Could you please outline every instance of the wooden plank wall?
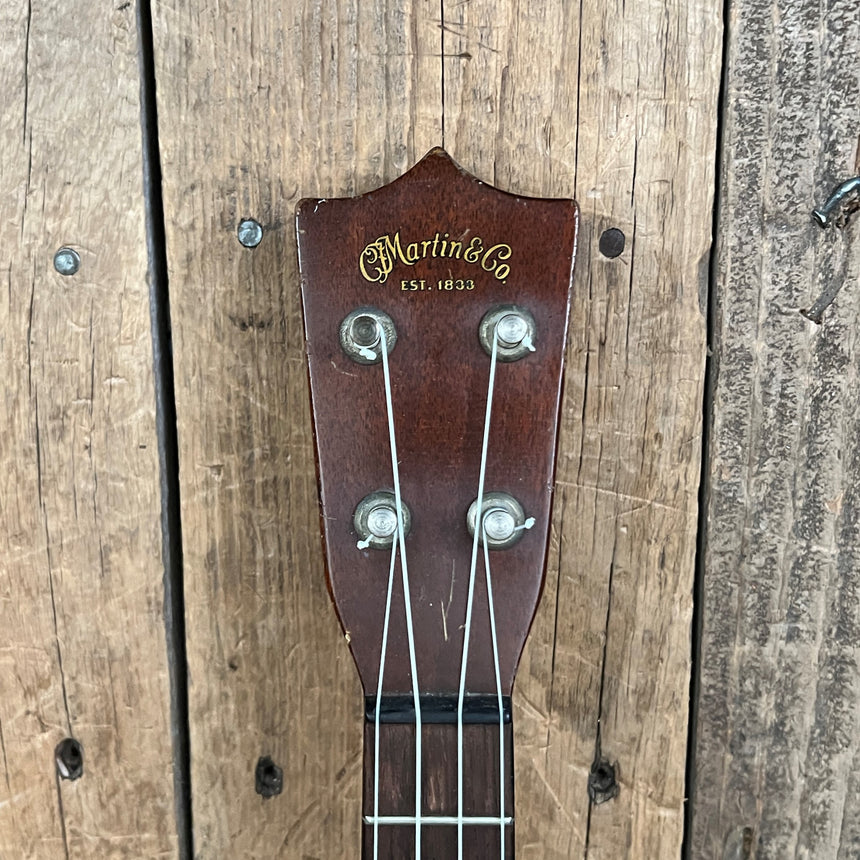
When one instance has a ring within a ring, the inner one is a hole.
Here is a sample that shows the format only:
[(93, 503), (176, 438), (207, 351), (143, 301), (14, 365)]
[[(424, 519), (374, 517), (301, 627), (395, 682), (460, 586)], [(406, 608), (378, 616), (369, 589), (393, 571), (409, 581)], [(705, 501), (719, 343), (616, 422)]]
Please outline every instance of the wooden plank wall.
[[(142, 179), (137, 30), (133, 3), (120, 7), (77, 0), (0, 3), (0, 271), (0, 360), (4, 391), (0, 404), (0, 855), (3, 859), (169, 857), (176, 855), (170, 710), (163, 604), (158, 447), (156, 437)], [(55, 775), (54, 748), (69, 736), (83, 748), (83, 777), (67, 782)], [(55, 251), (67, 244), (81, 257), (75, 275), (58, 275), (52, 263)]]
[[(324, 582), (295, 246), (294, 209), (299, 196), (355, 193), (396, 177), (440, 137), (439, 59), (422, 46), (439, 44), (430, 3), (393, 11), (356, 3), (190, 4), (178, 1), (156, 4), (154, 23), (179, 437), (187, 625), (195, 850), (203, 857), (359, 857), (362, 698), (352, 661), (331, 606)], [(265, 755), (283, 770), (283, 795), (264, 801), (255, 791), (255, 765)], [(260, 246), (250, 251), (237, 242), (237, 223), (255, 217), (266, 231)]]
[[(516, 700), (519, 857), (676, 857), (681, 844), (691, 612), (705, 335), (700, 297), (707, 272), (719, 65), (719, 10), (713, 2), (622, 3), (428, 2), (360, 4), (352, 1), (194, 4), (157, 2), (154, 24), (176, 374), (189, 658), (195, 848), (201, 857), (357, 857), (361, 726), (359, 689), (323, 585), (292, 225), (294, 205), (301, 195), (352, 195), (391, 180), (439, 142), (478, 177), (522, 194), (579, 196), (584, 216), (566, 397), (553, 557), (544, 603), (521, 671)], [(598, 807), (589, 804), (586, 783), (597, 745), (619, 773), (619, 797)], [(264, 755), (284, 769), (284, 794), (265, 802), (254, 792), (254, 767)], [(625, 254), (611, 261), (598, 253), (598, 237), (611, 225), (627, 234)], [(236, 242), (237, 223), (247, 216), (261, 221), (266, 235), (253, 252)]]
[[(516, 689), (518, 857), (676, 857), (682, 839), (691, 599), (695, 548), (721, 11), (712, 0), (624, 3), (492, 0), (358, 4), (357, 0), (209, 3), (155, 2), (156, 67), (175, 349), (190, 682), (194, 839), (200, 858), (357, 856), (361, 727), (359, 688), (323, 584), (293, 237), (293, 209), (299, 196), (360, 194), (394, 178), (437, 143), (480, 178), (516, 193), (577, 196), (583, 210), (549, 582)], [(5, 374), (0, 495), (0, 858), (177, 856), (163, 603), (160, 514), (140, 151), (138, 41), (132, 5), (42, 0), (4, 5), (0, 158), (3, 197), (0, 343)], [(691, 858), (854, 858), (860, 851), (858, 581), (857, 223), (824, 233), (809, 222), (809, 208), (857, 169), (860, 23), (850, 0), (733, 0), (731, 5), (713, 316), (714, 381), (708, 479)], [(617, 766), (618, 797), (595, 806), (585, 788), (597, 754)], [(84, 745), (84, 778), (58, 781), (53, 747), (69, 735)], [(254, 770), (263, 755), (284, 769), (284, 794), (266, 801), (255, 792)], [(799, 315), (826, 286), (848, 284), (817, 328)], [(250, 215), (263, 222), (264, 242), (252, 251), (236, 241), (237, 221)], [(64, 279), (50, 261), (63, 243), (81, 255), (81, 271)], [(625, 252), (610, 260), (597, 247), (609, 226), (626, 234)]]
[[(361, 727), (359, 687), (323, 583), (292, 224), (299, 196), (357, 194), (391, 180), (439, 142), (478, 177), (517, 193), (578, 197), (583, 213), (548, 585), (515, 690), (519, 858), (677, 858), (681, 841), (694, 549), (722, 5), (711, 0), (630, 2), (493, 0), (156, 1), (153, 16), (176, 375), (185, 564), (195, 857), (357, 857)], [(0, 4), (0, 272), (0, 353), (4, 375), (0, 443), (0, 851), (2, 859), (182, 857), (175, 821), (157, 445), (151, 353), (139, 103), (138, 35), (133, 3), (20, 0)], [(858, 223), (821, 233), (807, 214), (832, 186), (858, 171), (860, 21), (853, 0), (732, 0), (730, 5), (717, 247), (711, 290), (713, 381), (709, 446), (690, 858), (848, 860), (860, 855), (860, 701), (858, 579)], [(618, 796), (598, 806), (585, 788), (596, 755), (617, 766)], [(83, 746), (84, 775), (74, 782), (57, 778), (53, 750), (67, 736)], [(284, 769), (284, 793), (266, 801), (255, 792), (255, 766), (264, 755)], [(819, 328), (798, 314), (819, 292), (847, 283)], [(251, 252), (235, 239), (238, 220), (251, 216), (264, 224), (263, 243)], [(599, 253), (599, 237), (610, 226), (625, 232), (625, 251), (612, 260)], [(80, 271), (63, 278), (51, 263), (62, 244), (81, 255)]]
[[(709, 464), (701, 666), (691, 858), (817, 858), (837, 860), (860, 857), (860, 670), (857, 647), (860, 636), (860, 350), (857, 335), (860, 310), (860, 225), (856, 217), (845, 229), (819, 230), (809, 216), (835, 186), (859, 172), (858, 137), (860, 130), (860, 18), (855, 0), (734, 0), (729, 35), (713, 327), (715, 382)], [(841, 283), (846, 285), (818, 327), (799, 315), (822, 291)]]
[[(682, 833), (687, 690), (681, 680), (689, 674), (689, 629), (696, 522), (704, 337), (700, 292), (706, 288), (711, 208), (700, 192), (712, 183), (719, 31), (719, 9), (708, 3), (649, 5), (476, 3), (448, 5), (444, 31), (446, 145), (488, 181), (525, 194), (577, 196), (583, 224), (575, 285), (567, 383), (557, 477), (555, 550), (543, 603), (519, 675), (515, 704), (518, 853), (527, 858), (678, 857)], [(597, 752), (616, 766), (620, 790), (615, 801), (590, 805), (585, 783)], [(611, 260), (598, 251), (599, 236), (610, 226), (624, 231), (627, 250)]]

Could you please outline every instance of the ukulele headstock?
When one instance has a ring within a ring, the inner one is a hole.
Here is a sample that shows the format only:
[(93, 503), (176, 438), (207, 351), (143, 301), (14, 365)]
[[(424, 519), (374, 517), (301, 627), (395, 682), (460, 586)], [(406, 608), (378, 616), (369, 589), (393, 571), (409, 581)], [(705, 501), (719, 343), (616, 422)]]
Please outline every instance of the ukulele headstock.
[[(563, 360), (578, 215), (574, 201), (521, 198), (501, 192), (474, 179), (437, 148), (396, 182), (358, 198), (303, 200), (297, 210), (298, 241), (327, 573), (330, 590), (366, 692), (376, 690), (393, 535), (398, 532), (386, 401), (389, 393), (396, 439), (418, 679), (422, 693), (450, 693), (458, 689), (473, 542), (468, 521), (474, 524), (492, 355), (497, 354), (481, 519), (489, 536), (501, 685), (508, 696), (543, 584), (550, 519)], [(488, 693), (496, 689), (484, 575), (477, 576), (467, 675), (469, 692)], [(406, 693), (413, 689), (400, 573), (395, 579), (385, 670), (385, 691)]]

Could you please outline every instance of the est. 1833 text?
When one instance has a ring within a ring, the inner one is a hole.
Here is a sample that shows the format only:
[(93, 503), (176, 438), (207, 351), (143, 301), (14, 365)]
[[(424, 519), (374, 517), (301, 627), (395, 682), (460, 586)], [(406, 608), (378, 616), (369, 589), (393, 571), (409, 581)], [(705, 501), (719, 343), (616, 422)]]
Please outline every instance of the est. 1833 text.
[(475, 289), (475, 282), (471, 279), (452, 279), (441, 279), (434, 283), (428, 282), (424, 279), (401, 280), (401, 291), (467, 291)]

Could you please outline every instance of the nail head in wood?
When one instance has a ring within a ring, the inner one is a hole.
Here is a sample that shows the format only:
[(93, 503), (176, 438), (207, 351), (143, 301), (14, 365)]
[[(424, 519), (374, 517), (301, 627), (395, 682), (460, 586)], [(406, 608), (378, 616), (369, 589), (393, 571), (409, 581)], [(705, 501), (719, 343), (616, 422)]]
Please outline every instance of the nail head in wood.
[(77, 273), (80, 267), (81, 261), (79, 254), (73, 249), (65, 246), (58, 249), (54, 256), (53, 262), (55, 270), (60, 274), (66, 276), (71, 276)]
[(263, 229), (260, 223), (251, 218), (241, 220), (238, 226), (237, 231), (238, 241), (246, 248), (252, 249), (258, 246), (262, 240), (263, 236)]
[(620, 229), (612, 227), (602, 233), (599, 240), (599, 250), (606, 258), (615, 258), (621, 255), (624, 251), (626, 238), (624, 233)]
[(269, 798), (281, 794), (283, 787), (283, 770), (268, 756), (264, 756), (259, 759), (256, 766), (255, 775), (255, 791), (264, 798)]
[(83, 752), (80, 743), (72, 738), (64, 738), (55, 749), (55, 759), (57, 771), (62, 779), (77, 780), (83, 775)]

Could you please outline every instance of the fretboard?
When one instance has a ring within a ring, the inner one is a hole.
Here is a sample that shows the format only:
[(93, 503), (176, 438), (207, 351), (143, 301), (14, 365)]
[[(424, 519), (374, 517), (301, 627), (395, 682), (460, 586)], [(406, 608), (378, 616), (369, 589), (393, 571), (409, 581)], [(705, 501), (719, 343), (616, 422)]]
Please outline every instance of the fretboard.
[[(501, 818), (505, 819), (505, 860), (514, 859), (513, 794), (513, 749), (509, 699), (504, 700), (504, 774), (500, 776), (499, 721), (495, 696), (472, 700), (463, 720), (463, 860), (501, 860)], [(429, 705), (422, 699), (421, 856), (424, 860), (455, 860), (458, 856), (458, 737), (456, 696), (439, 698)], [(381, 713), (379, 755), (379, 818), (377, 857), (381, 860), (408, 860), (415, 857), (416, 780), (415, 775), (416, 731), (411, 697), (387, 697)], [(370, 860), (374, 857), (374, 798), (375, 700), (368, 699), (364, 741), (363, 859)], [(504, 779), (504, 814), (500, 808), (500, 780)]]

